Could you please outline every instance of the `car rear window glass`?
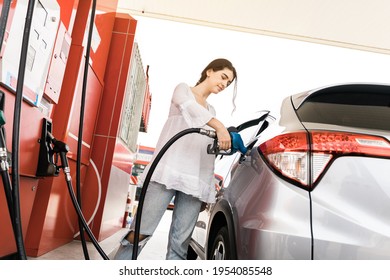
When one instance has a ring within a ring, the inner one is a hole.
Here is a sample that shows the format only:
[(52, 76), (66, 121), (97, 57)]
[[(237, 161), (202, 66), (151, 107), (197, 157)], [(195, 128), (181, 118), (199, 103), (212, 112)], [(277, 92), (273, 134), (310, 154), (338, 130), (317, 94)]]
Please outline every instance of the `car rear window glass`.
[(298, 109), (297, 113), (302, 122), (312, 122), (354, 127), (359, 128), (376, 129), (390, 131), (390, 92), (355, 91), (330, 92), (326, 92), (315, 94), (304, 101)]

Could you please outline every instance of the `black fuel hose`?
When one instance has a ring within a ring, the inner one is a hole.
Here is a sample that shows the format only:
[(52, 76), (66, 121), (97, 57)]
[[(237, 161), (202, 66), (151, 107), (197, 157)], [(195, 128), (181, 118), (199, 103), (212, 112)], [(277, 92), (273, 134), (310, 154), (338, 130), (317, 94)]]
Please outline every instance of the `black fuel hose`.
[[(1, 166), (0, 171), (5, 193), (9, 213), (14, 235), (15, 241), (19, 239), (17, 235), (18, 233), (15, 222), (13, 213), (14, 211), (13, 201), (12, 194), (12, 188), (11, 181), (9, 173), (9, 165), (7, 161), (7, 152), (5, 130), (3, 123), (0, 128), (0, 140)], [(12, 0), (4, 0), (1, 12), (0, 21), (0, 52), (1, 52), (3, 44), (10, 8)], [(0, 110), (3, 111), (4, 109), (4, 101), (5, 95), (1, 90), (0, 95)], [(5, 125), (5, 119), (4, 122)]]
[(104, 260), (109, 260), (109, 258), (106, 254), (98, 244), (98, 242), (94, 236), (87, 223), (83, 215), (80, 207), (77, 201), (76, 195), (75, 195), (71, 181), (72, 180), (66, 180), (68, 191), (70, 195), (72, 202), (80, 221), (81, 222), (84, 229), (86, 230), (87, 234), (91, 240), (97, 250)]
[[(1, 126), (0, 131), (0, 163), (1, 167), (0, 168), (1, 178), (3, 183), (9, 214), (12, 226), (14, 237), (16, 241), (18, 238), (18, 234), (14, 218), (14, 210), (12, 192), (12, 188), (11, 181), (9, 173), (9, 165), (7, 159), (7, 151), (5, 137), (5, 130), (3, 126)], [(1, 91), (2, 99), (1, 103), (3, 103), (4, 96)], [(0, 107), (3, 107), (2, 104)]]
[(91, 240), (97, 250), (104, 260), (109, 260), (109, 258), (100, 246), (99, 246), (98, 242), (94, 236), (87, 223), (83, 215), (80, 207), (77, 201), (76, 195), (75, 195), (71, 181), (72, 180), (66, 180), (67, 185), (70, 196), (74, 207), (76, 211), (80, 221), (87, 234)]
[(12, 198), (14, 209), (13, 213), (17, 235), (17, 239), (16, 241), (18, 253), (21, 260), (26, 260), (27, 258), (23, 238), (20, 208), (20, 198), (19, 189), (20, 185), (19, 170), (19, 157), (20, 135), (21, 106), (22, 104), (24, 80), (29, 42), (29, 37), (30, 33), (35, 0), (29, 0), (28, 5), (23, 36), (21, 52), (18, 75), (17, 79), (16, 94), (14, 108), (12, 148), (12, 168), (11, 166), (12, 174)]
[[(92, 37), (95, 16), (96, 6), (96, 0), (93, 0), (92, 5), (91, 11), (89, 28), (87, 44), (86, 49), (86, 56), (85, 61), (83, 81), (81, 97), (80, 115), (79, 124), (78, 140), (77, 151), (76, 174), (76, 187), (77, 199), (80, 209), (82, 208), (81, 187), (81, 163), (82, 145), (83, 133), (84, 115), (86, 99), (86, 94), (88, 74), (90, 52)], [(79, 226), (80, 238), (82, 245), (85, 260), (89, 260), (89, 255), (85, 239), (83, 223), (79, 216), (78, 222)]]
[(153, 173), (156, 167), (164, 154), (172, 144), (180, 138), (188, 134), (197, 133), (208, 136), (212, 138), (216, 138), (216, 133), (213, 131), (200, 128), (190, 128), (182, 131), (178, 133), (169, 140), (162, 148), (154, 159), (146, 176), (141, 190), (136, 216), (134, 234), (132, 260), (136, 260), (138, 256), (138, 250), (140, 230), (142, 211), (147, 188), (151, 179)]
[(1, 168), (0, 171), (0, 175), (2, 179), (2, 181), (4, 185), (5, 192), (7, 203), (8, 208), (11, 221), (15, 237), (16, 239), (16, 232), (14, 220), (14, 216), (13, 211), (14, 211), (13, 207), (12, 196), (12, 192), (11, 181), (9, 175), (8, 170), (3, 170), (3, 168)]

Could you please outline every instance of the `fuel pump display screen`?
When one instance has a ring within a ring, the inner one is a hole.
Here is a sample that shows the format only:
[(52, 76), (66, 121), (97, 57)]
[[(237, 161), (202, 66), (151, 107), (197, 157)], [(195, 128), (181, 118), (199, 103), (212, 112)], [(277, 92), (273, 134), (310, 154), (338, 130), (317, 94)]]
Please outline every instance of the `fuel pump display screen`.
[[(53, 51), (54, 44), (60, 21), (60, 7), (56, 1), (46, 0), (36, 1), (32, 18), (27, 54), (23, 93), (24, 99), (35, 106), (39, 106), (40, 102), (42, 98), (48, 73), (49, 66)], [(15, 10), (10, 29), (8, 33), (9, 35), (4, 42), (3, 46), (4, 50), (3, 56), (0, 61), (1, 83), (12, 90), (16, 90), (20, 60), (20, 54), (22, 46), (28, 2), (28, 0), (18, 0), (16, 4)]]

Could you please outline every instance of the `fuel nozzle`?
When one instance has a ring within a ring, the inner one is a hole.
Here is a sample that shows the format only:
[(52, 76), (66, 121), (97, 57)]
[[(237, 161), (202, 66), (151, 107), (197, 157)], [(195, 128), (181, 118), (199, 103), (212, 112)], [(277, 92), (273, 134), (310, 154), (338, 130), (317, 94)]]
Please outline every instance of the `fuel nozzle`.
[(70, 151), (69, 146), (65, 143), (56, 139), (49, 131), (48, 135), (54, 147), (53, 150), (55, 153), (59, 154), (61, 162), (61, 166), (58, 168), (62, 168), (65, 176), (65, 180), (68, 182), (71, 182), (71, 178), (69, 165), (67, 157), (67, 153)]
[(47, 134), (50, 140), (53, 144), (54, 148), (53, 147), (54, 152), (59, 153), (64, 153), (66, 154), (70, 150), (68, 145), (65, 143), (56, 139), (49, 131)]
[(217, 137), (217, 135), (215, 131), (213, 130), (208, 130), (201, 128), (199, 131), (200, 134), (208, 136), (208, 137), (216, 139)]
[[(39, 141), (40, 145), (38, 164), (36, 174), (37, 177), (43, 177), (58, 176), (61, 168), (67, 167), (66, 153), (69, 151), (68, 145), (63, 142), (56, 139), (51, 132), (52, 130), (52, 125), (50, 121), (44, 118), (42, 128), (41, 137)], [(62, 163), (62, 167), (58, 165), (58, 156), (59, 154)]]
[(232, 149), (231, 149), (233, 153), (239, 151), (240, 153), (245, 155), (247, 152), (247, 146), (246, 148), (241, 137), (239, 133), (235, 132), (230, 132), (230, 134), (232, 141)]
[(248, 150), (245, 146), (241, 137), (238, 131), (235, 127), (229, 127), (228, 129), (231, 139), (231, 149), (227, 150), (221, 150), (218, 145), (218, 140), (215, 135), (214, 139), (214, 143), (207, 146), (207, 153), (209, 154), (222, 155), (232, 155), (236, 153), (236, 152), (240, 152), (242, 160), (241, 158), (240, 162), (244, 160)]

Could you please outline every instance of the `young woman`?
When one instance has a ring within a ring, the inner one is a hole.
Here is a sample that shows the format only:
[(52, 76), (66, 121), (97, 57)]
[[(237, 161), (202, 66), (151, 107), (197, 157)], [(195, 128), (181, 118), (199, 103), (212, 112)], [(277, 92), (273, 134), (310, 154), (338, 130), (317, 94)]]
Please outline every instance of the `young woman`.
[[(214, 176), (214, 165), (215, 155), (206, 154), (207, 145), (214, 143), (212, 139), (203, 135), (193, 133), (180, 138), (167, 150), (154, 171), (145, 196), (141, 222), (138, 254), (151, 237), (158, 225), (172, 198), (175, 197), (167, 251), (166, 259), (186, 259), (189, 242), (193, 231), (203, 202), (209, 203), (215, 201)], [(206, 100), (212, 94), (219, 94), (235, 80), (233, 103), (236, 95), (236, 89), (237, 73), (231, 62), (225, 59), (216, 59), (211, 62), (202, 72), (199, 80), (195, 86), (191, 87), (184, 83), (180, 83), (174, 90), (168, 118), (163, 128), (156, 146), (154, 157), (158, 154), (161, 149), (174, 135), (188, 128), (202, 128), (215, 130), (217, 135), (219, 147), (222, 151), (230, 149), (231, 143), (230, 135), (226, 128), (216, 117), (215, 109)], [(114, 259), (132, 259), (135, 220), (133, 220), (130, 230), (123, 238)], [(149, 169), (150, 165), (145, 168), (143, 175), (145, 177)]]

